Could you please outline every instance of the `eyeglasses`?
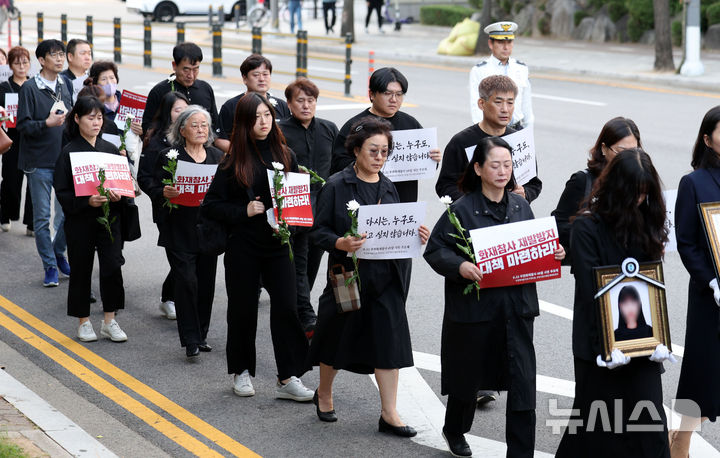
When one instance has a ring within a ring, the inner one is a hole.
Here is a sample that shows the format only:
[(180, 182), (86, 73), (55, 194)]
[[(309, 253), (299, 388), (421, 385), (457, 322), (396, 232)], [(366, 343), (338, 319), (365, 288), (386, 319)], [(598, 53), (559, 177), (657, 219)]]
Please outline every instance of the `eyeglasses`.
[(388, 91), (384, 91), (383, 93), (382, 91), (382, 95), (387, 98), (390, 99), (394, 97), (397, 99), (401, 99), (404, 97), (405, 93), (401, 91), (397, 92)]
[(385, 149), (381, 150), (364, 150), (368, 152), (371, 157), (375, 158), (380, 154), (383, 158), (387, 158), (389, 154), (389, 150), (388, 149)]
[(52, 58), (54, 59), (61, 58), (65, 58), (66, 55), (65, 52), (61, 51), (54, 51), (56, 52), (51, 52), (46, 55), (48, 55)]

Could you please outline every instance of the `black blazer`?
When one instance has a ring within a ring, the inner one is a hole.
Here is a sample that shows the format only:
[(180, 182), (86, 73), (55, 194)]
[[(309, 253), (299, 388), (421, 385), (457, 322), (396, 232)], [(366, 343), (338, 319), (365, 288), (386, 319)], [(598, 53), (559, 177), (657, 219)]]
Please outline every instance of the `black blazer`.
[[(477, 322), (490, 321), (502, 315), (507, 310), (511, 310), (519, 316), (528, 318), (540, 315), (535, 283), (508, 287), (480, 289), (480, 300), (474, 291), (466, 295), (462, 292), (470, 282), (459, 275), (459, 268), (462, 263), (471, 260), (456, 247), (457, 240), (448, 234), (456, 232), (445, 211), (433, 230), (423, 257), (437, 273), (445, 277), (445, 317), (455, 322)], [(482, 228), (534, 219), (529, 203), (518, 195), (507, 192), (508, 202), (506, 215), (503, 220), (498, 220), (488, 208), (479, 187), (477, 190), (460, 198), (451, 207), (466, 230)]]
[(560, 243), (566, 250), (566, 257), (563, 261), (563, 265), (571, 265), (571, 260), (570, 243), (571, 219), (579, 213), (581, 204), (590, 194), (594, 183), (597, 177), (587, 169), (574, 173), (566, 183), (565, 187), (555, 210), (550, 214), (556, 218)]

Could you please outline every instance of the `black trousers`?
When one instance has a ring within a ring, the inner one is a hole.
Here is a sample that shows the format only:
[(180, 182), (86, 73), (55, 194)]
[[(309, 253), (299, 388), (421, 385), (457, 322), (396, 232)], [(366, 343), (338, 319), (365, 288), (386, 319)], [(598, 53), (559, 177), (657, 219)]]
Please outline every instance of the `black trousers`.
[[(506, 410), (506, 430), (507, 458), (532, 458), (534, 454), (536, 414), (534, 410), (518, 411)], [(447, 402), (445, 421), (443, 430), (447, 435), (460, 436), (470, 431), (476, 409), (476, 400), (466, 400), (450, 395)]]
[(311, 293), (316, 276), (319, 269), (324, 251), (312, 243), (309, 238), (309, 231), (301, 230), (294, 234), (293, 239), (293, 246), (296, 277), (297, 299), (297, 309), (300, 321), (303, 326), (315, 323), (317, 316), (311, 304)]
[(367, 5), (367, 13), (365, 23), (366, 29), (369, 25), (370, 21), (373, 10), (375, 10), (377, 15), (378, 23), (378, 27), (381, 28), (383, 23), (382, 20), (382, 13), (381, 15), (382, 4), (381, 2), (377, 3), (373, 1), (369, 1)]
[[(172, 268), (168, 273), (162, 285), (161, 294), (161, 302), (174, 301), (175, 295), (175, 285), (174, 278), (172, 274)], [(167, 259), (170, 264), (170, 255), (167, 248), (165, 249)]]
[(177, 316), (177, 324), (181, 346), (192, 345), (198, 345), (206, 341), (211, 316), (215, 285), (217, 257), (179, 251), (167, 248), (167, 253), (174, 279), (175, 293), (175, 304)]
[[(322, 3), (323, 9), (323, 15), (326, 31), (330, 31), (331, 28), (333, 28), (336, 22), (336, 1)], [(332, 18), (331, 22), (328, 22), (330, 11), (332, 14)]]
[[(18, 148), (14, 145), (10, 150), (2, 156), (2, 183), (0, 183), (0, 224), (5, 224), (19, 219), (24, 175), (23, 171), (18, 169)], [(32, 201), (30, 196), (29, 187), (26, 186), (23, 222), (29, 230), (33, 230), (33, 220)]]
[(227, 344), (227, 354), (228, 374), (239, 374), (246, 370), (254, 377), (256, 366), (256, 340), (258, 305), (258, 290), (262, 276), (262, 285), (271, 297), (270, 327), (277, 370), (278, 379), (283, 380), (293, 376), (299, 377), (309, 369), (307, 360), (308, 342), (298, 318), (296, 303), (295, 269), (289, 258), (287, 249), (273, 250), (270, 254), (251, 251), (240, 245), (247, 242), (231, 238), (224, 258), (226, 287), (228, 295), (227, 318), (228, 327)]
[(80, 318), (90, 317), (90, 307), (91, 281), (95, 254), (96, 250), (99, 262), (99, 275), (100, 295), (104, 312), (113, 312), (124, 308), (125, 294), (121, 267), (124, 263), (119, 217), (111, 227), (114, 239), (112, 242), (104, 226), (100, 225), (94, 218), (74, 217), (66, 215), (64, 227), (67, 239), (68, 260), (72, 271), (69, 282), (68, 295), (68, 315)]

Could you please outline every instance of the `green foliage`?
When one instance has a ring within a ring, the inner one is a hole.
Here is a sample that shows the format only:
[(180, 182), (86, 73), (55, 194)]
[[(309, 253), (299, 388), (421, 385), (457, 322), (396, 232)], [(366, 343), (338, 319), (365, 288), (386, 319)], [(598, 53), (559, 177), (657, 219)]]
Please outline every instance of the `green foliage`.
[(575, 12), (574, 17), (574, 23), (576, 27), (580, 24), (582, 20), (590, 15), (589, 13), (583, 10), (579, 10)]
[(720, 3), (715, 3), (708, 6), (706, 10), (706, 14), (708, 27), (712, 25), (720, 23)]
[(671, 32), (672, 42), (673, 46), (682, 46), (682, 22), (678, 20), (672, 22), (671, 27)]
[(546, 36), (551, 34), (550, 26), (550, 22), (547, 17), (543, 16), (538, 21), (538, 29), (540, 30), (541, 34)]
[(628, 34), (631, 40), (635, 42), (639, 41), (645, 31), (653, 29), (654, 25), (654, 19), (653, 0), (627, 0), (626, 4), (630, 18), (628, 24)]
[(458, 23), (469, 17), (474, 13), (473, 9), (468, 8), (456, 5), (428, 5), (420, 7), (420, 19), (422, 24), (427, 25), (453, 26)]
[(610, 17), (611, 21), (616, 22), (618, 21), (628, 13), (628, 9), (627, 9), (623, 0), (611, 0), (608, 4), (608, 9), (607, 9), (609, 17)]
[(479, 10), (482, 9), (483, 4), (483, 0), (468, 0), (468, 2), (471, 7)]
[(7, 458), (27, 458), (28, 456), (23, 450), (23, 449), (16, 445), (11, 442), (5, 433), (1, 433), (0, 436), (0, 457)]
[(709, 26), (708, 21), (707, 12), (707, 8), (712, 5), (720, 2), (720, 0), (701, 0), (701, 28), (702, 32), (705, 32)]

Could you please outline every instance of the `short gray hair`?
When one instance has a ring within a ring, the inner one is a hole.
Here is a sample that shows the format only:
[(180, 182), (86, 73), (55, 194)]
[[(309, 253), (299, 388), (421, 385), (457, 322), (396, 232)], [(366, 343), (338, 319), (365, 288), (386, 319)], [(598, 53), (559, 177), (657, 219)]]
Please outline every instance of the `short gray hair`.
[(208, 124), (208, 139), (204, 146), (206, 147), (211, 146), (215, 139), (215, 134), (212, 127), (212, 120), (210, 115), (206, 109), (198, 105), (189, 105), (186, 109), (182, 111), (176, 120), (169, 126), (167, 133), (167, 138), (170, 144), (174, 146), (179, 146), (183, 144), (185, 140), (180, 131), (185, 127), (189, 118), (199, 113), (203, 114)]

